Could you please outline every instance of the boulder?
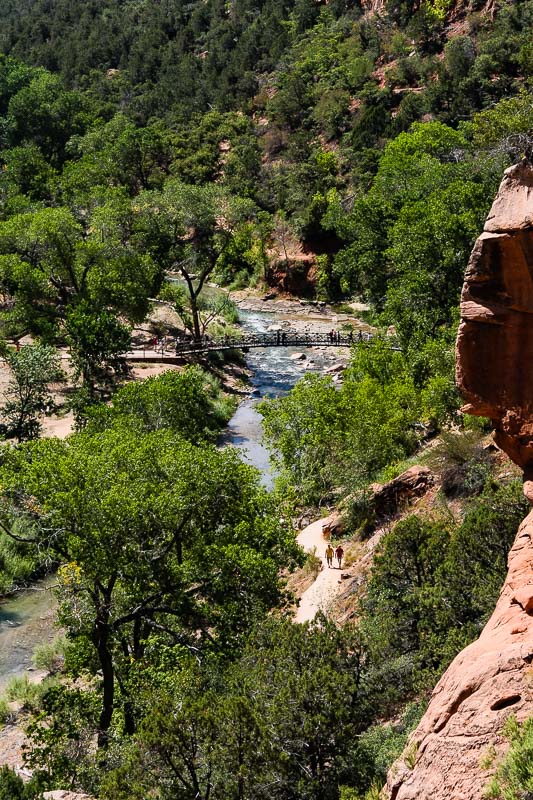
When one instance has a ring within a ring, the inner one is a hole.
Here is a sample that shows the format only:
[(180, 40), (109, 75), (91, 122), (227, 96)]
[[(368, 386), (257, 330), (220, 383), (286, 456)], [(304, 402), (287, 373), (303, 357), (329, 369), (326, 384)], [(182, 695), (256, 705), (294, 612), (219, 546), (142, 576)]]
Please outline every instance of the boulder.
[(435, 483), (435, 478), (432, 472), (427, 467), (419, 466), (413, 466), (397, 477), (383, 485), (377, 484), (372, 485), (373, 496), (371, 501), (374, 512), (377, 518), (383, 518), (395, 513), (404, 505), (411, 501), (424, 495)]
[(340, 512), (334, 511), (327, 517), (322, 520), (322, 530), (324, 538), (332, 538), (337, 539), (342, 537), (346, 531), (346, 527)]
[(461, 300), (461, 321), (457, 341), (456, 379), (459, 390), (466, 401), (464, 409), (467, 413), (489, 417), (495, 429), (495, 441), (521, 468), (533, 467), (533, 372), (530, 368), (533, 358), (533, 166), (525, 160), (506, 171), (498, 193), (485, 224), (484, 231), (475, 244), (467, 269)]
[(306, 360), (307, 357), (305, 353), (295, 353), (290, 356), (291, 360), (295, 360), (293, 361), (300, 360)]
[(70, 791), (60, 790), (54, 790), (52, 791), (44, 792), (43, 796), (45, 800), (92, 800), (87, 794), (82, 794)]

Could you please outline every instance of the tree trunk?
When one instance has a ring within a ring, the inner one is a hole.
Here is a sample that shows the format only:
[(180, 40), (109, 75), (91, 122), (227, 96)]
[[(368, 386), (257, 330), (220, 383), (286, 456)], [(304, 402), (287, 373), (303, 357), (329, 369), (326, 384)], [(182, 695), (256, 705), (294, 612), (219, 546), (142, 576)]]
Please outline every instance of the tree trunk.
[(102, 706), (99, 719), (98, 748), (106, 749), (109, 743), (108, 731), (111, 723), (114, 706), (114, 669), (112, 657), (109, 645), (109, 633), (108, 614), (107, 610), (102, 610), (95, 623), (94, 636), (94, 643), (97, 650), (102, 673), (103, 685)]
[(191, 314), (193, 323), (193, 333), (194, 341), (200, 342), (202, 337), (200, 326), (199, 310), (198, 307), (196, 293), (192, 293), (190, 297)]

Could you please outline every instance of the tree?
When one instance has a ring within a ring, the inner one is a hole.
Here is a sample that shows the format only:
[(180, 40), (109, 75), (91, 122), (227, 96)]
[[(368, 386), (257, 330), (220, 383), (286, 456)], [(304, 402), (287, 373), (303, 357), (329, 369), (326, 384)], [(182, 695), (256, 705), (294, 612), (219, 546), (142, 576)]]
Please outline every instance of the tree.
[(282, 590), (278, 575), (280, 564), (290, 564), (298, 553), (293, 538), (270, 513), (271, 500), (258, 485), (256, 471), (240, 462), (235, 451), (193, 446), (174, 434), (161, 431), (143, 435), (121, 426), (95, 435), (77, 434), (65, 441), (44, 440), (8, 454), (0, 479), (6, 506), (19, 516), (32, 516), (39, 532), (35, 543), (60, 558), (60, 619), (72, 638), (82, 644), (86, 665), (97, 664), (103, 675), (98, 745), (106, 747), (117, 702), (122, 712), (127, 733), (135, 728), (135, 699), (131, 689), (135, 674), (157, 651), (156, 641), (164, 640), (199, 655), (209, 648), (225, 652), (237, 643), (257, 615), (280, 603)]
[(200, 666), (191, 660), (172, 672), (172, 678), (154, 675), (152, 686), (146, 689), (146, 709), (150, 708), (122, 766), (104, 780), (104, 798), (136, 800), (153, 795), (159, 800), (184, 799), (193, 796), (207, 800), (285, 800), (289, 798), (320, 800), (338, 798), (338, 781), (351, 782), (356, 772), (357, 734), (364, 726), (367, 710), (360, 689), (362, 658), (358, 637), (350, 626), (340, 629), (322, 616), (314, 624), (296, 625), (289, 620), (268, 619), (251, 632), (241, 657), (230, 665), (211, 662)]
[(96, 393), (96, 385), (104, 387), (115, 382), (117, 376), (125, 376), (128, 368), (125, 355), (130, 345), (130, 330), (118, 320), (116, 316), (105, 309), (96, 309), (87, 300), (83, 300), (70, 308), (67, 313), (65, 324), (67, 339), (71, 349), (71, 354), (75, 377), (82, 379), (82, 385), (89, 401), (94, 400)]
[(182, 371), (166, 371), (161, 375), (149, 378), (141, 382), (131, 382), (122, 387), (115, 393), (109, 406), (101, 406), (91, 419), (91, 429), (111, 426), (118, 420), (142, 432), (170, 429), (192, 442), (197, 444), (203, 441), (213, 441), (227, 422), (235, 407), (234, 402), (223, 398), (218, 381), (197, 366), (191, 366)]
[(14, 310), (23, 325), (32, 331), (52, 334), (64, 320), (69, 306), (81, 300), (88, 300), (98, 307), (103, 307), (122, 314), (134, 322), (144, 318), (148, 305), (148, 299), (158, 288), (159, 271), (150, 258), (140, 254), (126, 236), (126, 230), (131, 224), (131, 209), (128, 202), (119, 196), (92, 208), (84, 227), (67, 208), (48, 208), (14, 216), (0, 225), (0, 251), (10, 263), (9, 284), (5, 290), (9, 290), (14, 300)]
[(9, 432), (16, 437), (18, 442), (38, 437), (41, 427), (39, 417), (53, 404), (49, 391), (49, 383), (59, 380), (62, 375), (59, 359), (54, 348), (46, 345), (36, 344), (24, 346), (17, 351), (5, 351), (5, 358), (11, 372), (11, 379), (5, 391), (6, 401), (2, 407), (1, 412), (9, 427)]
[(170, 179), (161, 193), (144, 193), (138, 198), (137, 205), (139, 209), (139, 232), (153, 258), (168, 271), (176, 271), (182, 276), (188, 295), (194, 340), (199, 342), (202, 337), (200, 314), (200, 297), (206, 282), (215, 269), (219, 258), (227, 249), (239, 224), (247, 221), (255, 212), (255, 205), (249, 201), (232, 197), (217, 186), (189, 186)]

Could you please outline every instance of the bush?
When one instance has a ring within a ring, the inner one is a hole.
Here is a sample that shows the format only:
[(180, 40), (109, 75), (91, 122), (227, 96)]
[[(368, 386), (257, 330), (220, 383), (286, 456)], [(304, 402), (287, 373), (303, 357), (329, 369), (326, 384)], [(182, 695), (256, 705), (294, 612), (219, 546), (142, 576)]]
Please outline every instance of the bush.
[(66, 647), (67, 643), (65, 637), (58, 637), (53, 642), (40, 644), (35, 649), (32, 658), (33, 665), (38, 669), (47, 671), (49, 673), (54, 673), (59, 671), (63, 665), (64, 661)]
[(9, 682), (6, 688), (6, 695), (8, 700), (20, 702), (24, 709), (34, 712), (40, 709), (43, 697), (50, 688), (58, 683), (56, 679), (51, 678), (47, 678), (40, 683), (31, 683), (26, 674), (12, 678)]
[(515, 716), (510, 716), (503, 727), (503, 734), (510, 744), (509, 750), (502, 761), (497, 767), (496, 772), (485, 791), (485, 796), (491, 800), (524, 800), (532, 796), (533, 788), (533, 718), (529, 718), (522, 724), (518, 723)]
[(4, 726), (13, 720), (14, 714), (11, 709), (8, 702), (5, 697), (0, 697), (0, 727)]
[(468, 430), (460, 432), (443, 432), (439, 443), (430, 455), (428, 461), (433, 468), (440, 472), (443, 493), (448, 497), (464, 497), (479, 494), (482, 490), (490, 475), (491, 457), (489, 453), (483, 449), (481, 432), (474, 430)]

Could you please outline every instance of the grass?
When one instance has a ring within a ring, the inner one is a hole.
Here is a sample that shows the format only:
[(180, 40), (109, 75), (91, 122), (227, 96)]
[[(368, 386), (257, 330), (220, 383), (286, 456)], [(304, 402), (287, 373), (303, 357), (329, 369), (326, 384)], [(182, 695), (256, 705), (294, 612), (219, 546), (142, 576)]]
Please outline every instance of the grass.
[(47, 691), (52, 687), (58, 684), (57, 678), (46, 678), (40, 683), (32, 683), (26, 674), (24, 675), (15, 677), (10, 680), (6, 688), (6, 696), (7, 700), (20, 703), (23, 709), (34, 712), (40, 710), (42, 699)]
[(13, 721), (15, 715), (10, 706), (8, 700), (4, 697), (0, 697), (0, 728)]
[(32, 658), (32, 663), (37, 669), (45, 671), (52, 674), (56, 673), (61, 670), (64, 662), (65, 652), (67, 643), (65, 637), (61, 636), (56, 638), (53, 642), (41, 644), (35, 648)]

